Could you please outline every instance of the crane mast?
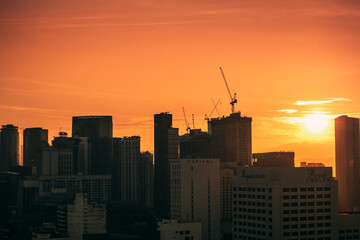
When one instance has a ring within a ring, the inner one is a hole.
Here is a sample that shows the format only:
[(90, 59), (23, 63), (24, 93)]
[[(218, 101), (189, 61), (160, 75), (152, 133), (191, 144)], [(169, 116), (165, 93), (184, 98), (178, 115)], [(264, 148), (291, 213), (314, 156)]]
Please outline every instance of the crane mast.
[(220, 70), (226, 86), (231, 100), (230, 105), (231, 103), (231, 109), (232, 113), (235, 113), (235, 103), (237, 103), (236, 94), (234, 91), (234, 96), (231, 95), (231, 91), (230, 90), (225, 76), (223, 71), (221, 67), (220, 66)]
[(186, 132), (187, 130), (187, 134), (191, 128), (190, 129), (190, 125), (187, 121), (187, 120), (184, 107), (182, 107), (183, 112), (186, 126)]

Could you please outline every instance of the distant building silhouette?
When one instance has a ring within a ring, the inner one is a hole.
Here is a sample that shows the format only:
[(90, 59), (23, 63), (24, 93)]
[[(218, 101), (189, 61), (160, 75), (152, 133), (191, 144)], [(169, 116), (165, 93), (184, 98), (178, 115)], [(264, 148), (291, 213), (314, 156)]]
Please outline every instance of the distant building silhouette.
[(90, 169), (90, 174), (101, 175), (111, 174), (113, 170), (113, 129), (112, 116), (74, 116), (72, 123), (72, 137), (87, 137), (90, 139), (91, 149), (91, 157), (89, 169)]
[(216, 240), (220, 239), (220, 166), (219, 159), (177, 159), (170, 162), (171, 180), (171, 218), (187, 222), (197, 222), (200, 220), (202, 228), (202, 240)]
[(26, 128), (23, 132), (23, 166), (28, 167), (28, 166), (32, 167), (35, 162), (36, 158), (36, 154), (40, 147), (42, 142), (44, 142), (48, 143), (48, 131), (47, 129), (37, 128)]
[(140, 153), (140, 136), (132, 136), (132, 137), (114, 138), (114, 162), (113, 185), (113, 200), (134, 201), (141, 205), (152, 207), (153, 197), (152, 191), (153, 189), (153, 157), (151, 153)]
[(252, 139), (251, 126), (252, 118), (244, 117), (241, 116), (240, 113), (233, 113), (229, 115), (231, 116), (220, 118), (214, 118), (208, 121), (208, 130), (211, 137), (211, 141), (212, 157), (219, 158), (221, 162), (237, 162), (240, 166), (249, 165), (251, 164), (252, 145)]
[(0, 171), (8, 171), (12, 167), (18, 166), (19, 164), (19, 136), (18, 127), (10, 124), (6, 125), (2, 125), (0, 136)]
[(336, 166), (336, 177), (338, 181), (339, 193), (339, 210), (342, 212), (351, 212), (353, 211), (360, 212), (360, 193), (359, 189), (360, 183), (360, 138), (359, 119), (346, 116), (340, 116), (335, 119), (335, 144)]
[(240, 167), (238, 170), (237, 179), (234, 184), (233, 239), (334, 239), (338, 239), (338, 226), (337, 217), (338, 213), (337, 190), (337, 181), (332, 178), (332, 168), (304, 168), (282, 167), (275, 168), (269, 167)]
[(67, 137), (67, 133), (63, 132), (60, 132), (58, 137), (54, 137), (52, 144), (54, 149), (59, 150), (67, 150), (72, 152), (73, 164), (72, 169), (73, 167), (73, 174), (90, 174), (91, 172), (90, 166), (91, 154), (91, 147), (90, 138), (86, 137)]
[(211, 148), (210, 150), (211, 144), (211, 135), (206, 132), (201, 131), (201, 129), (190, 129), (190, 133), (188, 133), (182, 136), (181, 135), (179, 139), (180, 153), (180, 158), (210, 158), (211, 156)]
[(179, 142), (178, 129), (176, 128), (172, 128), (172, 114), (167, 113), (154, 114), (154, 206), (157, 217), (164, 218), (170, 218), (170, 180), (169, 163), (170, 159), (178, 159), (178, 146)]
[(265, 153), (254, 153), (253, 156), (253, 166), (266, 167), (295, 167), (294, 161), (295, 153), (293, 152), (267, 152)]

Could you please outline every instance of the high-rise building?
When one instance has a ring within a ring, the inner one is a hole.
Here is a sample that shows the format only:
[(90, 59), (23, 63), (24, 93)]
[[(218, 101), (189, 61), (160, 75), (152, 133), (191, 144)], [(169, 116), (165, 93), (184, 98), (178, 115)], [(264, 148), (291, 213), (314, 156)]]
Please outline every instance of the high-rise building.
[(114, 189), (114, 193), (118, 193), (120, 195), (116, 197), (120, 200), (129, 200), (139, 202), (139, 172), (140, 150), (140, 136), (131, 136), (133, 137), (114, 138), (114, 155), (115, 171), (113, 183)]
[(48, 142), (48, 131), (47, 129), (37, 128), (26, 128), (23, 132), (23, 166), (29, 167), (34, 165), (35, 163), (36, 157), (37, 151), (38, 151), (40, 147), (42, 142)]
[(139, 203), (148, 207), (153, 208), (153, 197), (154, 177), (153, 156), (150, 152), (146, 151), (148, 152), (141, 152), (140, 157), (139, 170), (138, 168), (139, 176)]
[(252, 144), (252, 139), (251, 126), (252, 118), (244, 117), (241, 116), (240, 113), (233, 113), (229, 115), (231, 116), (220, 118), (214, 118), (208, 121), (208, 130), (211, 137), (211, 141), (212, 157), (219, 158), (221, 162), (238, 162), (239, 166), (249, 165), (251, 164)]
[(91, 172), (90, 166), (91, 154), (91, 149), (90, 138), (86, 137), (67, 137), (67, 133), (63, 132), (59, 132), (59, 137), (54, 137), (52, 143), (54, 149), (59, 150), (63, 150), (72, 151), (73, 159), (73, 166), (72, 166), (74, 174), (90, 174)]
[(268, 152), (264, 153), (256, 153), (252, 154), (253, 158), (253, 166), (266, 167), (295, 167), (294, 163), (295, 153), (293, 152)]
[(335, 119), (335, 144), (336, 166), (336, 177), (338, 181), (339, 203), (339, 211), (344, 212), (360, 211), (360, 193), (359, 189), (360, 183), (360, 138), (359, 119), (350, 117), (343, 115)]
[(87, 193), (88, 200), (93, 203), (105, 202), (111, 200), (111, 175), (62, 175), (64, 176), (57, 175), (53, 175), (43, 176), (45, 175), (39, 177), (40, 183), (40, 197), (50, 196), (52, 192), (53, 193), (59, 192), (80, 193)]
[(338, 212), (337, 189), (337, 181), (332, 178), (332, 168), (304, 168), (280, 167), (276, 168), (268, 167), (240, 167), (237, 171), (237, 179), (234, 184), (233, 191), (234, 196), (233, 217), (233, 239), (301, 239), (338, 239), (338, 225), (337, 218)]
[[(71, 239), (77, 240), (90, 239), (106, 239), (106, 204), (97, 204), (89, 203), (87, 198), (87, 194), (81, 193), (77, 193), (75, 197), (74, 203), (66, 206), (66, 212), (67, 220), (67, 231)], [(60, 219), (65, 219), (60, 213), (58, 217)]]
[(148, 152), (142, 153), (140, 151), (140, 136), (131, 136), (133, 137), (114, 138), (113, 142), (114, 156), (113, 189), (113, 200), (123, 200), (134, 201), (141, 205), (152, 207), (153, 197), (153, 158), (152, 154)]
[(155, 114), (154, 117), (154, 205), (155, 211), (157, 216), (161, 218), (168, 218), (170, 215), (170, 180), (169, 163), (170, 159), (178, 159), (178, 151), (179, 137), (177, 128), (172, 128), (172, 115), (166, 112), (166, 113)]
[(19, 164), (19, 136), (18, 127), (10, 124), (6, 125), (2, 125), (0, 136), (0, 171), (8, 171), (12, 167), (18, 166)]
[(220, 172), (219, 159), (178, 159), (170, 161), (171, 181), (171, 218), (186, 222), (201, 222), (202, 230), (202, 240), (215, 240), (220, 239)]
[(182, 136), (180, 136), (179, 141), (180, 158), (210, 158), (211, 156), (210, 144), (211, 142), (211, 137), (209, 133), (201, 131), (201, 129), (190, 129), (190, 133), (188, 133)]
[(73, 175), (75, 174), (73, 166), (74, 166), (73, 161), (73, 151), (65, 149), (56, 149), (52, 147), (42, 148), (42, 152), (37, 155), (37, 176), (44, 175)]
[(91, 149), (91, 157), (89, 169), (90, 169), (90, 174), (97, 175), (103, 175), (112, 174), (113, 168), (113, 131), (112, 116), (74, 116), (72, 123), (72, 137), (87, 137), (90, 139)]

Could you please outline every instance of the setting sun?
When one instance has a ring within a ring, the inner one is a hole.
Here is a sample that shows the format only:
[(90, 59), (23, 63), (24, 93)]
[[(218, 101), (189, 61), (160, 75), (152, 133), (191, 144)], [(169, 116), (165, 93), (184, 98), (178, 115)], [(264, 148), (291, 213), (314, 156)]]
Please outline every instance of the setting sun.
[(322, 114), (311, 114), (304, 117), (303, 122), (308, 130), (311, 132), (316, 133), (320, 133), (322, 132), (326, 129), (329, 124), (329, 116)]

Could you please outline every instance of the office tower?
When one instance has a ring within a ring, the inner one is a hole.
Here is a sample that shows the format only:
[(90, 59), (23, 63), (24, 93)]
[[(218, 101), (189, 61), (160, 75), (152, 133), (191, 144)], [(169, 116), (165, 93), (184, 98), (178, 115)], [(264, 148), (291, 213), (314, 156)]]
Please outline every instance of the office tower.
[(336, 166), (336, 178), (338, 181), (339, 191), (339, 211), (342, 212), (353, 212), (351, 211), (360, 212), (360, 193), (359, 189), (360, 183), (360, 138), (359, 119), (346, 116), (340, 116), (335, 119), (335, 144)]
[(338, 227), (337, 216), (338, 212), (337, 189), (337, 181), (332, 178), (332, 168), (297, 168), (247, 167), (239, 167), (238, 172), (233, 191), (234, 196), (233, 217), (233, 239), (334, 239), (338, 239)]
[(293, 152), (267, 152), (265, 153), (254, 153), (253, 156), (253, 166), (266, 167), (295, 167), (294, 162), (295, 153)]
[(160, 240), (166, 240), (170, 239), (181, 240), (189, 239), (198, 240), (202, 239), (201, 232), (201, 222), (180, 222), (177, 220), (164, 220), (164, 219), (159, 222), (158, 223), (158, 230), (160, 233)]
[(54, 149), (59, 150), (63, 150), (72, 151), (73, 161), (73, 166), (72, 166), (74, 174), (90, 174), (91, 170), (90, 167), (91, 153), (91, 149), (90, 138), (86, 137), (67, 137), (67, 132), (60, 132), (58, 137), (54, 137), (52, 144)]
[(32, 226), (40, 224), (40, 213), (39, 209), (35, 207), (36, 204), (39, 197), (39, 188), (40, 182), (36, 180), (21, 180), (19, 183), (18, 192), (18, 196), (17, 201), (18, 199), (17, 210), (17, 217), (23, 227), (23, 231), (26, 232), (27, 230), (25, 226)]
[(50, 175), (46, 176), (39, 176), (40, 184), (40, 196), (49, 196), (55, 192), (64, 192), (65, 189), (67, 192), (78, 193), (87, 193), (88, 200), (93, 203), (97, 203), (109, 201), (111, 200), (111, 175), (62, 175), (64, 176), (56, 175)]
[(18, 127), (10, 124), (6, 125), (2, 125), (0, 137), (0, 171), (9, 171), (10, 168), (19, 165), (19, 136)]
[(139, 203), (150, 208), (153, 208), (153, 197), (154, 177), (153, 156), (150, 152), (146, 151), (148, 152), (141, 152), (140, 154), (139, 175)]
[(244, 117), (240, 116), (240, 113), (233, 113), (227, 117), (212, 119), (208, 122), (208, 130), (211, 137), (211, 141), (212, 157), (219, 158), (221, 162), (237, 162), (240, 166), (249, 165), (251, 164), (252, 145), (251, 126), (252, 118)]
[[(0, 228), (5, 228), (9, 226), (11, 221), (10, 219), (14, 219), (15, 217), (17, 202), (17, 194), (19, 183), (21, 179), (21, 175), (19, 173), (9, 172), (0, 172), (0, 195), (1, 193), (0, 200)], [(0, 238), (1, 240), (1, 236), (0, 234)]]
[(42, 142), (48, 143), (48, 131), (47, 129), (37, 128), (26, 128), (23, 132), (23, 166), (30, 167), (35, 163), (36, 158), (36, 154), (41, 145)]
[[(71, 239), (77, 240), (88, 239), (106, 239), (106, 204), (93, 204), (88, 202), (87, 195), (83, 193), (77, 193), (75, 197), (74, 203), (67, 205), (66, 209), (67, 221), (67, 231)], [(64, 217), (59, 216), (60, 220)]]
[(182, 136), (181, 135), (179, 139), (180, 151), (180, 158), (207, 158), (211, 157), (210, 145), (211, 141), (211, 137), (209, 133), (201, 131), (201, 129), (190, 129), (190, 133), (188, 133)]
[(140, 136), (131, 136), (133, 137), (114, 138), (114, 160), (115, 172), (113, 182), (114, 190), (114, 194), (116, 194), (113, 199), (122, 200), (129, 200), (139, 202), (139, 173), (140, 151)]
[(178, 159), (170, 161), (171, 183), (171, 218), (186, 222), (197, 222), (200, 218), (202, 229), (202, 240), (215, 240), (220, 239), (220, 172), (219, 159)]
[(45, 175), (75, 175), (74, 169), (73, 158), (73, 151), (65, 149), (64, 150), (60, 149), (56, 149), (52, 147), (46, 147), (48, 148), (43, 148), (37, 156), (37, 171), (36, 171), (38, 176)]
[(155, 114), (154, 117), (154, 206), (157, 217), (164, 218), (168, 218), (170, 215), (170, 178), (169, 165), (170, 159), (178, 159), (178, 146), (179, 142), (178, 129), (176, 128), (172, 128), (172, 115), (166, 112), (166, 113)]
[(91, 157), (89, 169), (90, 169), (90, 174), (101, 175), (112, 174), (113, 162), (113, 131), (112, 116), (74, 116), (72, 123), (72, 137), (86, 137), (90, 138), (91, 150)]

